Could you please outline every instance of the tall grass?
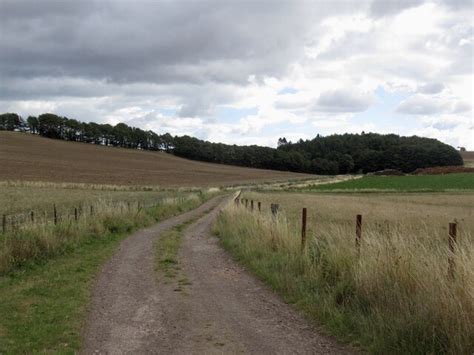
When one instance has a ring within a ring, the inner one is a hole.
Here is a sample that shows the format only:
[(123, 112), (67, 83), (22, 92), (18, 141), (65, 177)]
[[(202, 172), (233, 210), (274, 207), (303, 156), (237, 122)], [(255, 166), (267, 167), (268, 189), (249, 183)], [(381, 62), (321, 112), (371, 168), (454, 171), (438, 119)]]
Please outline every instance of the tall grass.
[(82, 213), (76, 222), (72, 217), (60, 219), (56, 225), (50, 219), (33, 223), (24, 223), (4, 234), (0, 234), (0, 275), (31, 262), (43, 261), (55, 255), (62, 254), (70, 250), (92, 238), (101, 238), (112, 233), (120, 234), (130, 232), (140, 227), (146, 226), (165, 218), (196, 207), (204, 201), (209, 198), (210, 194), (201, 192), (183, 194), (173, 197), (164, 198), (156, 205), (144, 208), (138, 208), (137, 203), (131, 206), (127, 203), (108, 202), (99, 200), (92, 205), (94, 213), (86, 212)]
[(471, 232), (464, 230), (455, 256), (456, 272), (454, 280), (447, 276), (447, 262), (448, 256), (446, 231), (435, 232), (425, 224), (417, 224), (408, 228), (401, 224), (382, 229), (374, 225), (364, 227), (360, 256), (356, 250), (354, 243), (354, 223), (348, 228), (346, 221), (326, 223), (324, 228), (310, 233), (306, 247), (302, 252), (298, 224), (288, 220), (283, 212), (275, 219), (268, 213), (250, 212), (244, 208), (231, 205), (218, 217), (215, 229), (225, 247), (239, 260), (291, 302), (324, 325), (328, 331), (354, 343), (359, 344), (373, 353), (434, 353), (471, 354), (474, 350), (474, 243)]

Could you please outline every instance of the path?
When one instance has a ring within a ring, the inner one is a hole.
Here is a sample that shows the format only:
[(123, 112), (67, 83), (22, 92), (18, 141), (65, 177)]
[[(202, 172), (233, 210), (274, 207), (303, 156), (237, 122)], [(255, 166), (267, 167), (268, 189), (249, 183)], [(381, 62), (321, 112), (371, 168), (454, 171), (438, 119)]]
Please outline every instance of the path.
[(217, 197), (195, 210), (163, 222), (151, 228), (138, 232), (123, 242), (119, 251), (106, 265), (95, 287), (90, 315), (84, 334), (84, 353), (134, 353), (187, 354), (191, 353), (222, 354), (248, 353), (259, 354), (338, 354), (350, 352), (332, 340), (319, 334), (302, 316), (234, 262), (219, 246), (216, 238), (211, 236), (210, 230), (212, 222), (219, 211), (220, 206), (191, 225), (185, 233), (179, 257), (181, 269), (180, 274), (170, 282), (162, 278), (158, 279), (154, 271), (153, 238), (162, 231), (189, 220), (218, 205), (223, 200)]

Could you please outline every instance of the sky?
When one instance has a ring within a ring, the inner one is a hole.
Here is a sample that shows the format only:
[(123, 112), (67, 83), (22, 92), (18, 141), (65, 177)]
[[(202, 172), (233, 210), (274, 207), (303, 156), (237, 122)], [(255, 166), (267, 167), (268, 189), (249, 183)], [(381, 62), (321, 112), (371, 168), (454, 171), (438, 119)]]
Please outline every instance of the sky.
[(456, 147), (461, 146), (474, 151), (473, 85), (474, 35), (473, 26), (474, 0), (324, 1), (191, 1), (134, 1), (80, 0), (72, 1), (0, 0), (0, 112), (16, 112), (25, 117), (50, 112), (82, 121), (115, 124), (121, 122), (158, 133), (185, 134), (214, 142), (275, 146), (280, 136), (289, 140), (310, 139), (319, 134), (374, 132), (432, 137)]

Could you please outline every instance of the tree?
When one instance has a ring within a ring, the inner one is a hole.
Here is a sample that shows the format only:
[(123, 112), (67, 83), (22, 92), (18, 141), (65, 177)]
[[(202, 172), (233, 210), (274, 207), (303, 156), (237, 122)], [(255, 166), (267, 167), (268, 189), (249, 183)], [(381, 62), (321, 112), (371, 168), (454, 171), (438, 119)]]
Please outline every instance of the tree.
[(4, 130), (11, 131), (18, 129), (20, 129), (23, 127), (21, 118), (18, 114), (14, 113), (5, 113), (0, 115), (0, 130)]
[(36, 134), (38, 133), (38, 127), (39, 125), (38, 118), (34, 116), (28, 116), (27, 121), (28, 126), (31, 133)]

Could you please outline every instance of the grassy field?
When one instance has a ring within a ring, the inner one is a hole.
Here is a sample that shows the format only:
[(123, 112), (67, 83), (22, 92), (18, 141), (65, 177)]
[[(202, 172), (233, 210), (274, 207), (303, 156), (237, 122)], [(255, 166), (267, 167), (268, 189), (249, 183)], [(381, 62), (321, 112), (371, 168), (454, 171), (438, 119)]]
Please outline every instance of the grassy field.
[[(434, 353), (471, 354), (474, 348), (474, 193), (446, 194), (351, 194), (255, 193), (247, 192), (242, 197), (262, 202), (262, 212), (251, 212), (242, 207), (231, 206), (220, 216), (215, 228), (223, 244), (236, 258), (290, 302), (321, 324), (331, 333), (361, 346), (372, 353)], [(454, 280), (448, 276), (448, 222), (458, 221), (458, 243), (455, 257), (456, 267)], [(301, 250), (301, 207), (308, 207), (308, 230), (305, 250)], [(355, 246), (355, 214), (362, 214), (362, 241), (359, 255)], [(276, 220), (270, 216), (270, 203), (279, 203), (281, 212)]]
[(81, 205), (87, 205), (95, 202), (99, 200), (110, 202), (126, 202), (135, 203), (140, 202), (144, 204), (155, 202), (159, 199), (167, 196), (171, 196), (176, 193), (172, 191), (159, 190), (153, 191), (145, 191), (123, 190), (104, 187), (84, 185), (74, 185), (31, 183), (11, 183), (0, 182), (0, 214), (13, 214), (32, 210), (37, 211), (46, 211), (51, 214), (54, 203), (60, 210), (64, 210)]
[(164, 187), (217, 186), (306, 178), (312, 177), (310, 175), (239, 167), (217, 164), (206, 163), (179, 158), (166, 153), (107, 147), (81, 143), (49, 139), (29, 134), (1, 131), (0, 136), (0, 181), (10, 180), (59, 182), (96, 184), (158, 186)]
[(331, 184), (326, 184), (310, 186), (304, 188), (305, 190), (326, 191), (334, 191), (338, 190), (345, 191), (383, 191), (406, 192), (424, 192), (458, 191), (467, 190), (474, 191), (474, 173), (462, 173), (460, 174), (432, 175), (400, 176), (365, 176), (359, 179), (354, 179)]
[(80, 346), (80, 333), (90, 295), (92, 281), (103, 263), (112, 255), (121, 240), (135, 230), (176, 214), (195, 208), (210, 196), (202, 193), (181, 193), (167, 199), (157, 206), (133, 211), (115, 206), (97, 204), (96, 214), (92, 217), (84, 218), (78, 222), (62, 221), (58, 225), (46, 224), (34, 224), (23, 226), (14, 232), (0, 236), (0, 315), (0, 353), (76, 353)]

